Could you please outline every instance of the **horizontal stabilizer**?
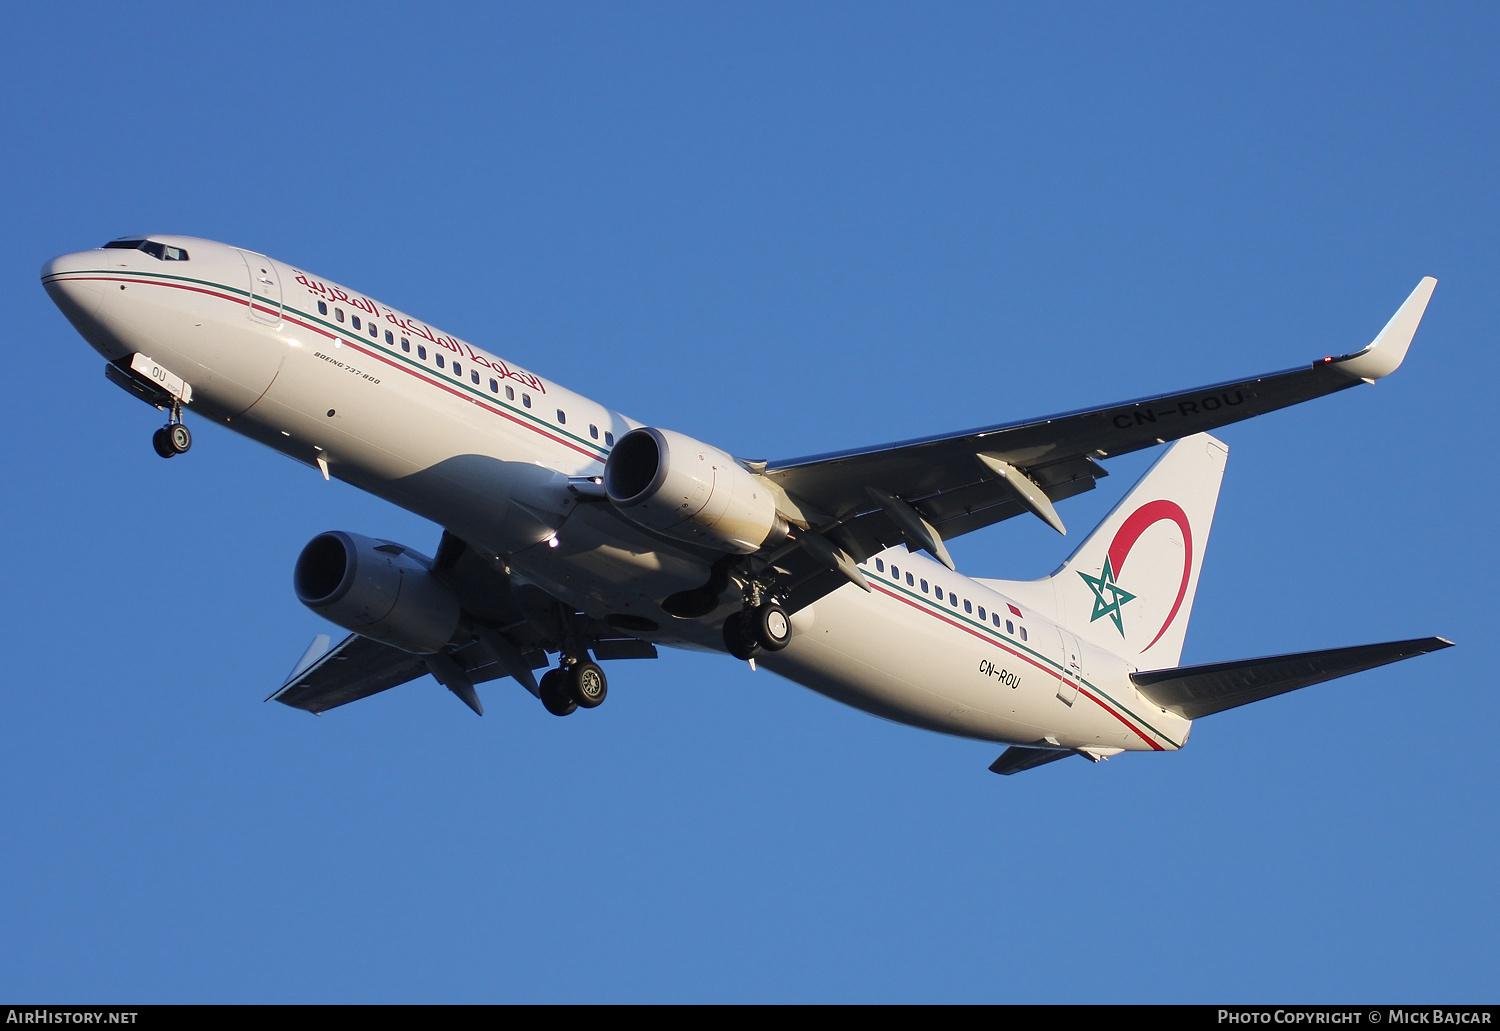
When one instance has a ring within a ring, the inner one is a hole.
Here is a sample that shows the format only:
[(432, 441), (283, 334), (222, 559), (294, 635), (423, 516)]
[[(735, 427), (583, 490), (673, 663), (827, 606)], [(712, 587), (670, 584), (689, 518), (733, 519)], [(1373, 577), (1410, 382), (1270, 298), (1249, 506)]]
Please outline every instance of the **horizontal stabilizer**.
[(1077, 754), (1070, 749), (1011, 746), (988, 768), (993, 772), (1002, 775), (1011, 775)]
[(1136, 673), (1130, 676), (1144, 697), (1155, 704), (1186, 719), (1194, 719), (1365, 670), (1452, 646), (1452, 642), (1436, 637)]

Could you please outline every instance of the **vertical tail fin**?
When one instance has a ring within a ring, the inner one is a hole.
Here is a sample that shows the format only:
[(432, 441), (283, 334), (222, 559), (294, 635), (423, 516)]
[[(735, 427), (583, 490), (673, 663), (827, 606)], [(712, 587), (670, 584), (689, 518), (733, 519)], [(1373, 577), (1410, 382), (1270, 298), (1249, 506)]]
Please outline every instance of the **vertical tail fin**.
[(1197, 434), (1176, 441), (1051, 579), (1059, 624), (1077, 636), (1145, 668), (1162, 669), (1178, 665), (1229, 449), (1209, 434)]

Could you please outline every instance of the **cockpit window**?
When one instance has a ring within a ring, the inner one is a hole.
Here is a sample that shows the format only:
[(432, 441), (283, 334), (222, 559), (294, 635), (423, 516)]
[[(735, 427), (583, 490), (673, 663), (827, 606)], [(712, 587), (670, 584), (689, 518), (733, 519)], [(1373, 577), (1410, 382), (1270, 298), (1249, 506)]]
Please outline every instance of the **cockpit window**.
[(174, 261), (184, 261), (189, 260), (188, 252), (181, 248), (139, 238), (123, 238), (106, 243), (103, 249), (124, 249), (139, 250), (159, 260)]

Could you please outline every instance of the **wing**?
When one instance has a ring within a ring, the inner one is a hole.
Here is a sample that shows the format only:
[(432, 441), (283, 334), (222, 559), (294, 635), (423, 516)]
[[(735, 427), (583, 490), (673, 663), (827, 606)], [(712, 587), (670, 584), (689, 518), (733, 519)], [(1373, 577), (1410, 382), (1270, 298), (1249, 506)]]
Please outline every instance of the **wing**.
[(587, 648), (600, 660), (658, 657), (654, 644), (630, 636), (607, 622), (563, 609), (556, 600), (533, 585), (519, 585), (447, 530), (429, 567), (458, 593), (466, 619), (467, 632), (437, 655), (417, 655), (353, 633), (331, 648), (328, 635), (318, 635), (281, 688), (267, 698), (317, 714), (406, 683), (428, 673), (478, 714), (484, 712), (474, 685), (509, 676), (536, 696), (540, 689), (532, 671), (549, 666), (548, 652), (560, 652), (567, 642)]
[[(338, 644), (309, 661), (305, 658), (285, 684), (268, 699), (317, 714), (403, 684), (429, 673), (424, 658), (357, 635), (351, 634)], [(313, 648), (328, 641), (327, 635), (320, 635), (321, 641), (316, 639)]]
[[(948, 560), (940, 542), (1030, 510), (1063, 530), (1050, 503), (1091, 489), (1105, 473), (1098, 460), (1184, 437), (1369, 382), (1395, 371), (1403, 359), (1437, 281), (1425, 277), (1371, 344), (1355, 354), (1325, 358), (1301, 368), (1029, 421), (1004, 424), (866, 449), (768, 463), (765, 474), (808, 514), (807, 524), (840, 546), (856, 561), (903, 541)], [(813, 561), (825, 583), (835, 587), (844, 580)]]
[(1055, 748), (1020, 746), (1010, 746), (989, 768), (992, 772), (1008, 776), (1077, 754), (1072, 750)]

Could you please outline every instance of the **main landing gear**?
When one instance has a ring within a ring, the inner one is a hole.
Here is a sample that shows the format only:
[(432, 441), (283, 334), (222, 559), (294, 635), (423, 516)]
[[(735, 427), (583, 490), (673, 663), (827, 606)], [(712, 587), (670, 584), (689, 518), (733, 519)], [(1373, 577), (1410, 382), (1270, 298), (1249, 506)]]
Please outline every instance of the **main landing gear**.
[(736, 659), (751, 660), (761, 651), (775, 652), (784, 649), (790, 641), (792, 634), (790, 618), (785, 609), (774, 601), (768, 601), (749, 607), (740, 612), (731, 614), (724, 623), (723, 634), (727, 649)]
[(181, 420), (181, 403), (172, 406), (168, 424), (155, 431), (152, 439), (153, 447), (157, 454), (164, 458), (169, 458), (185, 453), (190, 449), (192, 442), (191, 432)]
[(594, 662), (584, 659), (569, 661), (543, 675), (538, 685), (541, 700), (547, 711), (557, 716), (567, 716), (579, 708), (595, 708), (605, 700), (607, 693), (607, 679), (602, 669)]

